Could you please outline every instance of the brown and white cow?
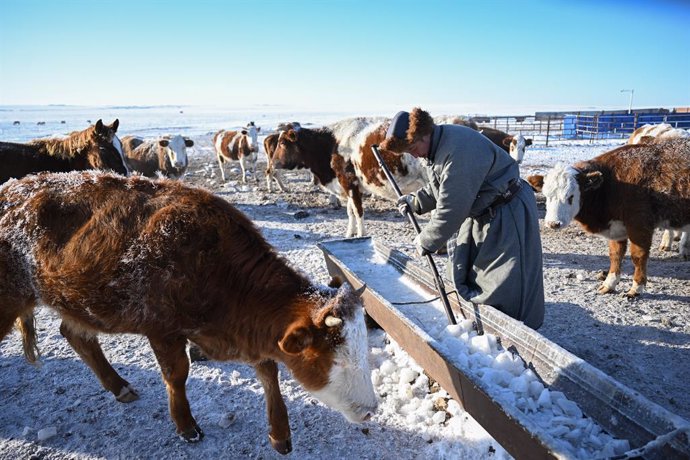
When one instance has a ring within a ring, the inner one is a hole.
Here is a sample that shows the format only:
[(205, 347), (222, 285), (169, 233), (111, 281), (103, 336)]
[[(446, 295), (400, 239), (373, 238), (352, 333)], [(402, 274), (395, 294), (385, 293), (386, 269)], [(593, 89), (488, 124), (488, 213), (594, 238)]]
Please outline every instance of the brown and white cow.
[[(314, 130), (301, 127), (300, 131), (290, 130), (281, 136), (274, 154), (273, 163), (275, 167), (282, 168), (286, 165), (303, 164), (311, 170), (321, 187), (335, 195), (346, 204), (348, 217), (347, 237), (365, 235), (363, 217), (363, 195), (369, 193), (386, 198), (395, 199), (395, 195), (371, 151), (371, 146), (383, 142), (389, 121), (384, 119), (353, 118), (340, 121), (327, 127)], [(408, 153), (399, 154), (387, 151), (381, 151), (384, 160), (394, 176), (403, 193), (415, 191), (424, 185), (422, 165)]]
[(434, 119), (436, 124), (453, 124), (465, 126), (480, 132), (492, 141), (496, 145), (500, 147), (505, 151), (520, 165), (523, 161), (526, 147), (532, 145), (532, 139), (525, 138), (522, 134), (511, 135), (497, 129), (488, 127), (479, 127), (474, 120), (457, 116), (455, 117), (435, 117)]
[(33, 310), (40, 302), (54, 309), (63, 320), (59, 331), (119, 402), (138, 400), (138, 392), (111, 367), (98, 342), (97, 333), (131, 333), (146, 336), (158, 361), (168, 393), (171, 416), (182, 439), (189, 442), (201, 441), (203, 433), (192, 415), (184, 390), (190, 365), (185, 350), (188, 339), (194, 343), (211, 359), (244, 361), (253, 365), (265, 391), (272, 446), (282, 454), (292, 450), (287, 411), (279, 390), (277, 361), (284, 363), (298, 381), (315, 396), (355, 423), (368, 419), (377, 406), (368, 364), (367, 334), (360, 294), (346, 284), (337, 289), (313, 284), (307, 277), (288, 265), (264, 239), (250, 220), (225, 200), (202, 189), (191, 188), (178, 181), (164, 179), (155, 181), (138, 176), (129, 178), (89, 172), (42, 174), (8, 182), (0, 190), (0, 339), (7, 335), (16, 321), (23, 335), (26, 358), (35, 359), (36, 331), (33, 325)]
[(130, 169), (148, 177), (154, 178), (161, 174), (167, 177), (178, 178), (185, 174), (188, 164), (187, 149), (195, 144), (191, 139), (177, 135), (172, 136), (166, 136), (156, 139), (146, 140), (133, 136), (125, 136), (121, 140), (127, 163)]
[(287, 192), (288, 190), (284, 183), (280, 169), (301, 169), (307, 167), (303, 164), (295, 164), (285, 165), (281, 168), (275, 168), (272, 162), (274, 153), (280, 138), (285, 132), (291, 129), (298, 131), (301, 127), (300, 122), (291, 122), (289, 123), (280, 123), (277, 128), (277, 132), (269, 135), (265, 137), (263, 142), (264, 148), (267, 158), (266, 179), (268, 191), (272, 193), (272, 184), (274, 180), (282, 192)]
[[(663, 123), (655, 125), (647, 124), (635, 130), (627, 141), (630, 145), (660, 141), (677, 138), (690, 138), (690, 132), (683, 129), (672, 127), (670, 124)], [(662, 236), (659, 250), (671, 251), (673, 241), (679, 241), (679, 250), (682, 257), (687, 259), (690, 255), (690, 241), (688, 237), (688, 233), (675, 230), (664, 230)]]
[(511, 135), (497, 129), (491, 128), (480, 127), (479, 132), (489, 139), (495, 144), (503, 149), (519, 164), (521, 164), (524, 158), (526, 147), (532, 145), (532, 139), (525, 138), (522, 134)]
[(678, 138), (690, 138), (690, 132), (680, 128), (675, 128), (665, 122), (660, 124), (646, 124), (638, 128), (632, 133), (627, 142), (627, 144), (631, 145), (643, 143), (653, 142), (657, 140), (664, 140)]
[(252, 121), (246, 127), (238, 131), (231, 131), (221, 130), (214, 135), (213, 142), (219, 167), (221, 171), (222, 180), (225, 181), (224, 163), (231, 161), (239, 161), (242, 173), (242, 182), (246, 184), (246, 173), (248, 168), (250, 169), (253, 177), (257, 180), (256, 173), (256, 164), (258, 157), (259, 146), (258, 141), (258, 133), (261, 127), (256, 127)]
[(574, 219), (588, 232), (602, 236), (609, 240), (610, 269), (607, 277), (599, 289), (600, 294), (613, 291), (619, 282), (621, 262), (626, 252), (628, 239), (631, 244), (631, 256), (635, 268), (632, 287), (625, 295), (632, 297), (642, 294), (647, 280), (647, 264), (654, 228), (672, 228), (690, 230), (690, 139), (676, 139), (661, 142), (623, 146), (603, 154), (591, 160), (580, 162), (572, 166), (558, 165), (545, 176), (530, 176), (529, 183), (546, 197), (546, 208), (545, 225), (554, 229), (563, 228)]

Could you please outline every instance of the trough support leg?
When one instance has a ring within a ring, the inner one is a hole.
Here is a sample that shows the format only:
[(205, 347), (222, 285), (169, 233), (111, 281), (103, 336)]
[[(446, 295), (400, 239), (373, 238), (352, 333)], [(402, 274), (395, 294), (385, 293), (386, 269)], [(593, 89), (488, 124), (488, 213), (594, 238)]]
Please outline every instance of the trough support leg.
[(60, 327), (60, 332), (75, 351), (94, 373), (101, 383), (104, 388), (114, 394), (118, 401), (126, 403), (140, 399), (134, 388), (116, 372), (105, 356), (99, 343), (97, 336), (74, 332), (63, 320)]
[(275, 450), (282, 454), (286, 454), (292, 451), (291, 437), (288, 418), (287, 409), (279, 389), (278, 374), (278, 369), (275, 361), (269, 360), (255, 365), (256, 373), (264, 388), (267, 412), (270, 428), (269, 438), (272, 445)]
[(169, 401), (169, 408), (171, 416), (177, 428), (177, 433), (185, 442), (199, 442), (203, 437), (203, 432), (197, 424), (191, 413), (189, 403), (187, 399), (185, 386), (189, 370), (189, 360), (185, 351), (187, 339), (181, 336), (164, 339), (154, 339), (149, 336), (149, 341), (161, 369), (162, 377), (166, 385)]

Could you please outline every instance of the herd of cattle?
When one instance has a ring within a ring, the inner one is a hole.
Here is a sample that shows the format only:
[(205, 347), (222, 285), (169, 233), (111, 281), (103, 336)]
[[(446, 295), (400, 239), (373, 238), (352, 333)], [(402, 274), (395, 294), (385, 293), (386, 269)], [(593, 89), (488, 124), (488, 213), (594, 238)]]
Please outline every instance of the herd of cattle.
[[(63, 320), (59, 331), (120, 403), (137, 400), (138, 392), (116, 372), (104, 356), (97, 339), (98, 333), (136, 333), (147, 337), (160, 365), (177, 433), (187, 442), (201, 441), (203, 433), (192, 415), (184, 390), (190, 365), (184, 348), (189, 340), (212, 359), (245, 361), (253, 365), (265, 390), (271, 443), (281, 454), (291, 451), (291, 437), (285, 405), (279, 391), (276, 362), (283, 362), (308, 391), (355, 422), (367, 419), (377, 408), (368, 366), (366, 332), (360, 293), (334, 279), (330, 287), (316, 285), (287, 264), (267, 242), (249, 219), (220, 197), (176, 180), (153, 181), (140, 176), (182, 178), (188, 165), (186, 150), (195, 142), (179, 135), (146, 140), (128, 136), (117, 138), (118, 120), (108, 126), (101, 121), (63, 139), (41, 139), (24, 144), (0, 142), (0, 272), (0, 340), (16, 325), (22, 335), (25, 355), (30, 362), (37, 359), (34, 309), (39, 302), (57, 310)], [(629, 242), (635, 270), (629, 296), (641, 295), (645, 286), (647, 261), (655, 227), (682, 231), (680, 255), (687, 259), (690, 224), (690, 133), (660, 125), (640, 128), (627, 144), (590, 160), (555, 168), (545, 176), (530, 176), (527, 181), (547, 198), (545, 225), (556, 230), (577, 219), (587, 231), (609, 238), (611, 266), (599, 292), (612, 292), (620, 280), (620, 264)], [(389, 119), (353, 118), (313, 130), (292, 121), (264, 138), (267, 186), (287, 190), (280, 170), (306, 167), (319, 185), (346, 203), (348, 218), (347, 236), (364, 235), (362, 198), (367, 194), (395, 199), (370, 148), (384, 139)], [(259, 127), (251, 123), (239, 130), (217, 132), (212, 141), (223, 181), (227, 161), (240, 162), (244, 182), (248, 172), (256, 177)], [(404, 193), (419, 189), (425, 180), (422, 166), (412, 155), (380, 152)], [(445, 121), (478, 130), (520, 162), (530, 141), (521, 135), (512, 136), (459, 118)]]

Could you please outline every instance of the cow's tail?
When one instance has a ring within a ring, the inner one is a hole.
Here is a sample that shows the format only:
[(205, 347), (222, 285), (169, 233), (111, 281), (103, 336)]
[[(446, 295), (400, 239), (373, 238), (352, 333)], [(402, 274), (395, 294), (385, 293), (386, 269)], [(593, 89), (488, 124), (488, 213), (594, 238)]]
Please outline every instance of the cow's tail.
[(22, 344), (25, 357), (31, 364), (37, 364), (40, 354), (37, 343), (36, 323), (33, 311), (30, 311), (17, 318), (16, 325), (22, 336)]

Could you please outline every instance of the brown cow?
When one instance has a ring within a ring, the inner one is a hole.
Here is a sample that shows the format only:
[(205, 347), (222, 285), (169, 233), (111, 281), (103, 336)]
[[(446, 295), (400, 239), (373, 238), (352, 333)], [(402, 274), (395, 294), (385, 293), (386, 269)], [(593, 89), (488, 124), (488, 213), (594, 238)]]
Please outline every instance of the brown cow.
[(154, 181), (138, 176), (128, 178), (90, 172), (75, 172), (64, 174), (43, 174), (9, 182), (0, 188), (0, 340), (7, 335), (16, 319), (23, 334), (26, 358), (33, 359), (36, 341), (32, 310), (39, 302), (55, 309), (62, 318), (61, 333), (118, 401), (129, 402), (138, 398), (137, 392), (116, 372), (104, 356), (97, 339), (97, 333), (132, 333), (146, 336), (159, 363), (168, 393), (171, 416), (182, 439), (196, 443), (204, 436), (191, 413), (184, 389), (190, 365), (184, 348), (189, 339), (211, 359), (244, 361), (253, 365), (265, 390), (271, 443), (282, 454), (291, 450), (288, 416), (279, 388), (277, 362), (283, 362), (301, 384), (319, 399), (342, 413), (352, 422), (367, 420), (377, 406), (367, 359), (367, 336), (360, 294), (345, 284), (338, 289), (316, 285), (288, 265), (263, 238), (249, 219), (222, 198), (168, 179)]
[(263, 142), (264, 148), (267, 158), (266, 179), (268, 191), (272, 192), (272, 182), (275, 181), (282, 192), (287, 192), (288, 190), (284, 183), (280, 169), (301, 169), (307, 167), (303, 164), (296, 164), (284, 165), (283, 168), (275, 168), (272, 163), (272, 159), (280, 138), (283, 134), (285, 132), (291, 129), (298, 130), (302, 127), (299, 122), (292, 122), (290, 123), (280, 123), (277, 128), (277, 132), (269, 135), (265, 137)]
[(5, 182), (11, 178), (19, 178), (42, 171), (63, 172), (75, 170), (96, 169), (108, 169), (127, 176), (128, 172), (120, 141), (116, 134), (120, 121), (116, 119), (111, 125), (104, 125), (101, 119), (96, 124), (82, 131), (73, 132), (63, 138), (55, 138), (37, 139), (25, 144), (19, 143), (0, 142), (0, 184)]
[(178, 178), (185, 174), (188, 164), (186, 148), (194, 146), (193, 140), (177, 135), (173, 136), (166, 136), (153, 140), (146, 140), (132, 136), (126, 136), (121, 139), (125, 156), (130, 169), (148, 177), (154, 178), (161, 174), (167, 177)]
[(600, 293), (612, 292), (620, 281), (620, 267), (627, 248), (627, 240), (631, 241), (631, 256), (635, 268), (632, 287), (626, 294), (629, 298), (643, 293), (647, 278), (646, 267), (654, 229), (658, 227), (690, 230), (690, 139), (677, 139), (654, 143), (622, 146), (590, 160), (578, 163), (573, 166), (558, 165), (546, 176), (530, 176), (529, 181), (532, 186), (543, 193), (547, 201), (545, 223), (549, 228), (558, 229), (567, 225), (575, 218), (587, 231), (609, 239), (610, 270), (606, 279), (599, 289)]
[[(317, 130), (302, 128), (298, 131), (289, 130), (280, 139), (273, 158), (273, 163), (277, 168), (285, 165), (302, 163), (308, 167), (317, 179), (320, 186), (347, 203), (348, 221), (346, 236), (363, 236), (365, 232), (363, 220), (363, 194), (368, 193), (395, 200), (395, 194), (375, 159), (370, 147), (383, 141), (389, 121), (382, 119), (360, 118), (350, 118)], [(403, 193), (415, 191), (424, 185), (422, 165), (408, 153), (399, 154), (381, 150), (384, 160), (394, 176)]]

